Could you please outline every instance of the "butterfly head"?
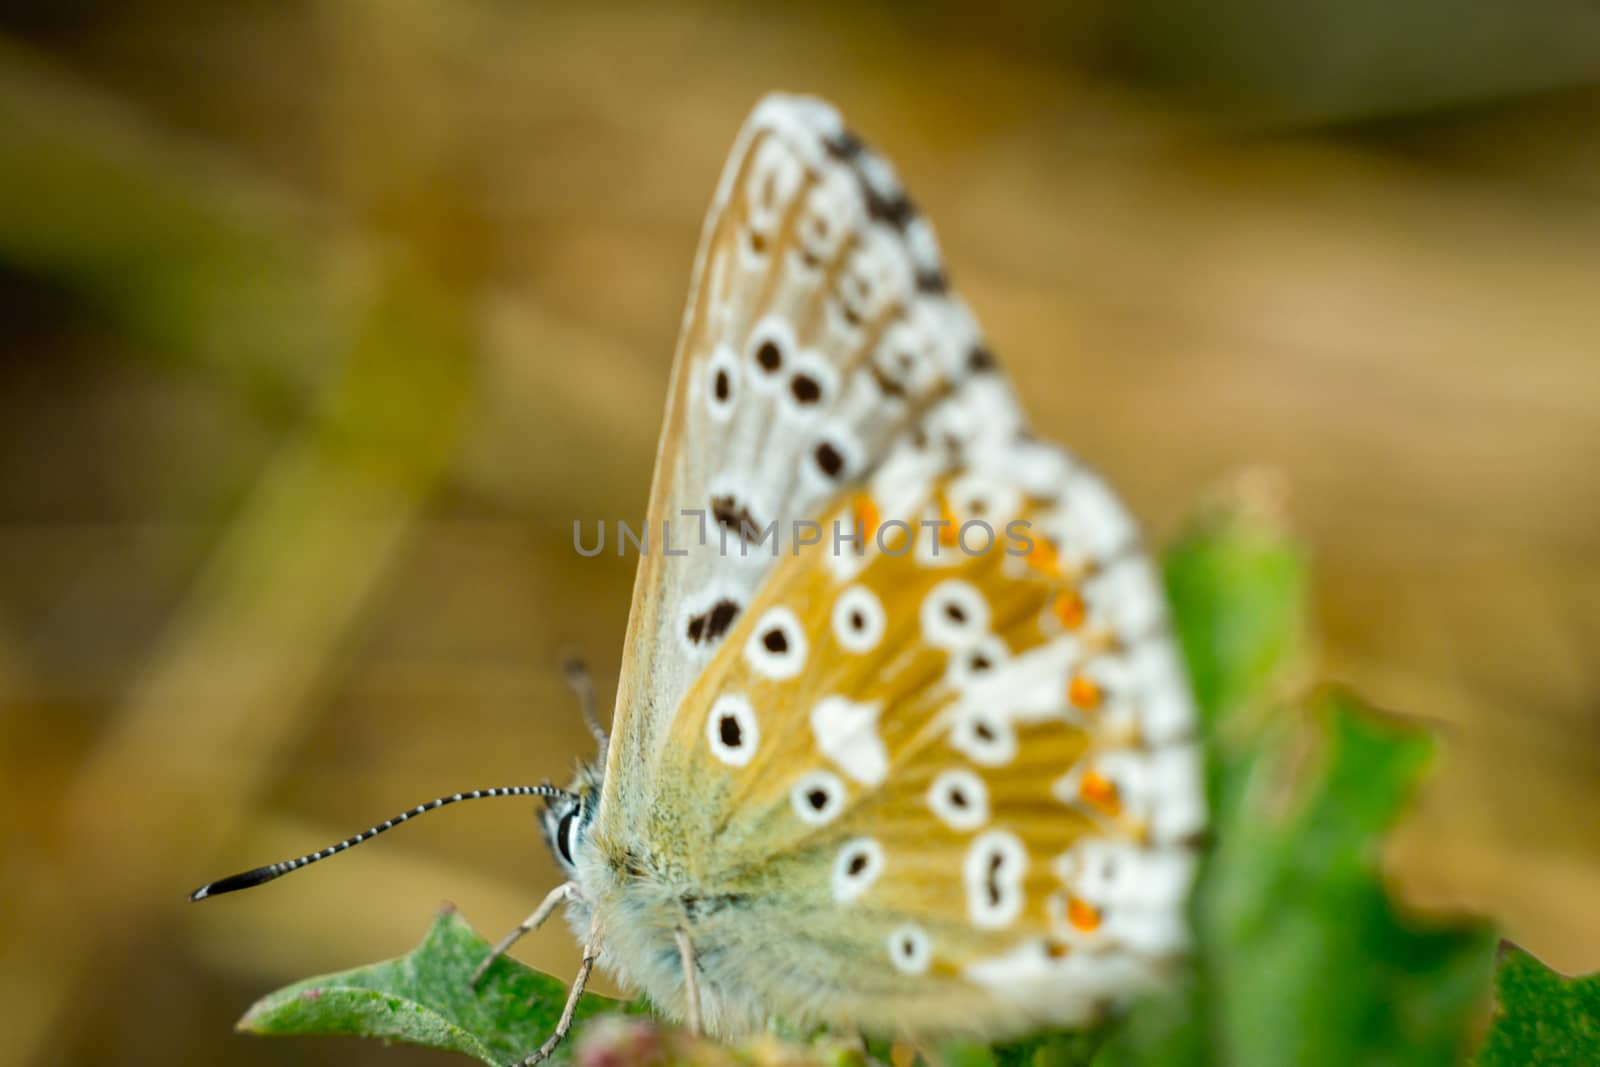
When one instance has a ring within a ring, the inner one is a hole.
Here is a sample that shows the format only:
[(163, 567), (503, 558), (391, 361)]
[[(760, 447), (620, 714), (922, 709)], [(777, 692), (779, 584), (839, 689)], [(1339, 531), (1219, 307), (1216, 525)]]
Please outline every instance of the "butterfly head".
[(576, 878), (579, 859), (601, 798), (602, 772), (598, 764), (581, 764), (571, 785), (560, 795), (546, 797), (544, 810), (540, 817), (541, 827), (551, 852), (567, 877)]

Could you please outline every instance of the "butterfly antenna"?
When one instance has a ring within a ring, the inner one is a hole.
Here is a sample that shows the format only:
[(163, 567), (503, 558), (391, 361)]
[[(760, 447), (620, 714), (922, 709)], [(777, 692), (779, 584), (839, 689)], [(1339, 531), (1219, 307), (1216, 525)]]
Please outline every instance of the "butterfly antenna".
[(592, 678), (585, 662), (581, 658), (571, 657), (563, 663), (563, 675), (568, 685), (578, 698), (580, 711), (585, 723), (599, 746), (601, 764), (605, 761), (610, 737), (598, 718), (597, 698)]
[(260, 867), (208, 883), (190, 893), (190, 900), (195, 901), (260, 885), (361, 844), (384, 832), (423, 814), (460, 801), (502, 797), (518, 797), (575, 798), (565, 790), (549, 785), (481, 789), (440, 797), (403, 812), (342, 841), (310, 854)]

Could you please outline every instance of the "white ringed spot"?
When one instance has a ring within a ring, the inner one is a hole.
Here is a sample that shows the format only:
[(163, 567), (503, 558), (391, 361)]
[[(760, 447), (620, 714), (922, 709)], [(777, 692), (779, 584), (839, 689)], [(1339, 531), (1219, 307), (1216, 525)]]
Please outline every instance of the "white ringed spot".
[(847, 793), (845, 784), (838, 776), (824, 770), (816, 770), (803, 775), (790, 790), (791, 802), (796, 815), (804, 822), (811, 825), (823, 825), (833, 820), (843, 809)]
[(996, 635), (990, 634), (979, 639), (968, 646), (952, 653), (947, 677), (951, 685), (959, 689), (964, 689), (991, 674), (1010, 658), (1010, 651), (1003, 640)]
[(1018, 747), (1018, 741), (1014, 728), (1004, 718), (986, 710), (970, 710), (960, 716), (953, 727), (949, 738), (951, 745), (979, 764), (987, 766), (1002, 766), (1010, 763), (1015, 757)]
[(846, 843), (839, 853), (834, 865), (831, 887), (834, 899), (839, 902), (845, 902), (856, 898), (866, 891), (877, 879), (882, 872), (884, 864), (884, 854), (881, 846), (874, 839), (862, 837)]
[(957, 579), (949, 579), (933, 587), (923, 600), (920, 611), (920, 617), (924, 639), (935, 647), (948, 650), (972, 644), (988, 632), (989, 606), (982, 593), (971, 583)]
[(980, 835), (973, 842), (965, 858), (963, 869), (971, 921), (977, 926), (990, 929), (1005, 927), (1014, 921), (1021, 912), (1024, 902), (1023, 879), (1029, 861), (1026, 850), (1019, 837), (1007, 831), (991, 830)]
[(867, 587), (857, 584), (846, 588), (835, 601), (832, 616), (833, 631), (837, 641), (847, 651), (858, 654), (870, 651), (878, 645), (886, 628), (886, 616), (879, 598)]
[(724, 694), (713, 703), (707, 723), (707, 738), (712, 752), (721, 762), (734, 766), (743, 766), (751, 761), (759, 742), (759, 729), (755, 712), (747, 699), (739, 694)]
[(744, 656), (754, 671), (761, 677), (773, 680), (784, 680), (794, 677), (803, 668), (807, 652), (805, 634), (795, 614), (788, 607), (776, 606), (767, 610), (756, 623), (744, 650)]
[(962, 832), (974, 830), (984, 825), (989, 819), (989, 808), (987, 788), (982, 778), (971, 770), (955, 769), (942, 772), (930, 786), (927, 796), (929, 807), (949, 828)]
[(901, 972), (918, 976), (926, 972), (931, 962), (931, 943), (927, 933), (917, 926), (909, 924), (897, 928), (889, 934), (886, 944), (891, 963)]

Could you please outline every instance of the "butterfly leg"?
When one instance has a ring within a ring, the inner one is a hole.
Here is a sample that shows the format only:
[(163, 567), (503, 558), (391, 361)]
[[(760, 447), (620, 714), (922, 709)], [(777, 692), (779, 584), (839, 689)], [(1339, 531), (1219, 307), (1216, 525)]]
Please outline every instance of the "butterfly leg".
[(567, 882), (553, 889), (543, 900), (533, 913), (500, 940), (480, 963), (471, 976), (471, 987), (477, 989), (491, 965), (501, 957), (522, 937), (543, 925), (556, 908), (570, 899), (574, 889), (573, 883)]
[(578, 1005), (598, 954), (598, 922), (592, 922), (583, 949), (583, 955), (578, 972), (571, 986), (568, 997), (555, 1029), (539, 1049), (511, 1067), (536, 1067), (550, 1056), (570, 1031)]
[(686, 931), (680, 926), (675, 929), (674, 934), (678, 949), (685, 983), (686, 1012), (686, 1023), (691, 1033), (697, 1037), (701, 1033), (700, 1012), (700, 1002), (694, 952)]

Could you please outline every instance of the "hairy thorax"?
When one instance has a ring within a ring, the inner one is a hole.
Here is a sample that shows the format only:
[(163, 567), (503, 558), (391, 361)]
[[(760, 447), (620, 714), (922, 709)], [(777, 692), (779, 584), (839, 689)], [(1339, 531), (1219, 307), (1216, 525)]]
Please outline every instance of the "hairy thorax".
[(597, 833), (579, 864), (577, 882), (579, 895), (567, 912), (576, 935), (584, 937), (598, 918), (599, 966), (622, 984), (643, 992), (658, 1011), (681, 1022), (687, 1015), (686, 986), (676, 931), (684, 930), (694, 951), (702, 1024), (711, 1035), (726, 1038), (748, 1034), (763, 1027), (775, 1009), (747, 973), (752, 959), (741, 953), (737, 922), (728, 921), (749, 905), (741, 896), (727, 893), (656, 848), (645, 848), (637, 841), (612, 841)]

